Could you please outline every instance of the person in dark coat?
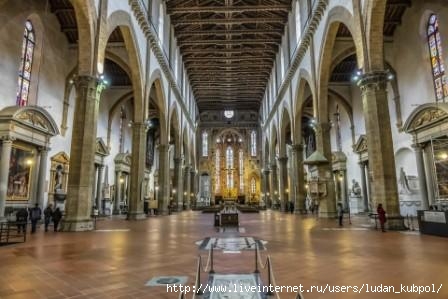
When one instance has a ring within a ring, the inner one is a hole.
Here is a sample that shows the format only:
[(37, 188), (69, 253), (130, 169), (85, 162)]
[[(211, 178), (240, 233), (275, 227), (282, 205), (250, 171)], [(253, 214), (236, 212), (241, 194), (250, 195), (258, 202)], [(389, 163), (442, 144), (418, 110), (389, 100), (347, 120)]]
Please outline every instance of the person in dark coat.
[(28, 212), (26, 208), (21, 208), (21, 209), (17, 211), (16, 216), (17, 225), (18, 233), (22, 232), (24, 233), (26, 232), (26, 228), (28, 217)]
[(294, 212), (294, 203), (295, 202), (291, 201), (289, 203), (289, 209), (291, 214), (295, 213)]
[(53, 212), (53, 217), (52, 215), (54, 226), (54, 232), (57, 232), (58, 230), (58, 226), (60, 221), (62, 217), (62, 214), (59, 208), (55, 208), (57, 209)]
[(33, 207), (30, 211), (30, 218), (32, 226), (31, 234), (32, 233), (33, 235), (36, 231), (37, 222), (41, 219), (42, 212), (38, 204), (36, 202), (34, 209)]
[(46, 207), (44, 211), (44, 216), (45, 232), (48, 232), (48, 227), (50, 223), (52, 215), (53, 215), (52, 205), (51, 204)]
[(339, 221), (339, 226), (343, 226), (343, 208), (341, 203), (338, 203), (337, 206), (337, 214)]
[(379, 205), (378, 203), (377, 212), (379, 221), (381, 226), (382, 232), (385, 232), (385, 224), (387, 220), (386, 217), (386, 212), (383, 208), (381, 202)]

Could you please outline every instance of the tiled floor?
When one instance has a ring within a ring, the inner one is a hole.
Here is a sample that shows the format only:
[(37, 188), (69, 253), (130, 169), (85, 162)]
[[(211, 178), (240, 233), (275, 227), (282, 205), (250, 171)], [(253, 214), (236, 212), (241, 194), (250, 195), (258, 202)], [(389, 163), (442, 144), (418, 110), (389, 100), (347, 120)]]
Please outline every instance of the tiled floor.
[[(79, 233), (43, 233), (42, 228), (24, 244), (0, 248), (0, 299), (22, 298), (30, 299), (37, 298), (177, 298), (178, 294), (168, 293), (164, 287), (146, 287), (145, 283), (155, 276), (188, 276), (191, 287), (194, 283), (198, 253), (207, 261), (207, 251), (200, 252), (194, 243), (206, 237), (248, 236), (267, 241), (267, 250), (261, 252), (262, 256), (271, 255), (277, 285), (285, 286), (302, 284), (306, 290), (313, 286), (364, 286), (362, 294), (346, 293), (330, 293), (304, 292), (305, 299), (364, 298), (448, 299), (448, 239), (439, 237), (391, 232), (382, 233), (374, 230), (333, 230), (338, 227), (335, 220), (317, 220), (313, 217), (285, 214), (267, 211), (259, 214), (244, 214), (239, 218), (245, 233), (239, 233), (233, 229), (221, 234), (213, 228), (213, 214), (202, 214), (198, 212), (184, 212), (178, 215), (153, 217), (137, 222), (129, 222), (119, 219), (99, 221), (97, 228), (102, 231)], [(238, 253), (226, 253), (216, 250), (214, 268), (217, 273), (248, 273), (254, 271), (254, 252), (249, 250)], [(435, 286), (436, 291), (443, 283), (440, 293), (403, 293), (399, 294), (385, 293), (365, 293), (367, 283), (371, 286), (394, 286), (396, 291), (400, 290), (400, 284), (408, 286), (416, 285)], [(363, 228), (363, 220), (355, 218), (351, 227)], [(292, 293), (279, 293), (281, 299), (295, 298)], [(206, 283), (207, 275), (202, 274), (202, 281)]]

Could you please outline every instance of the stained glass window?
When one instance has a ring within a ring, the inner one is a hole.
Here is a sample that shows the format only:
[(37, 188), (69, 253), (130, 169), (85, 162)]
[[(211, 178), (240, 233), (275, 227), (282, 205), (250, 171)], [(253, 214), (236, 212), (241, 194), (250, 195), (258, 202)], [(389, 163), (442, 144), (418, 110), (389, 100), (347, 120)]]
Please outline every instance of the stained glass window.
[(428, 42), (430, 53), (431, 64), (433, 76), (436, 99), (436, 101), (443, 101), (445, 97), (448, 97), (448, 82), (447, 78), (445, 74), (445, 68), (443, 58), (442, 43), (439, 31), (437, 15), (432, 14), (429, 19), (427, 32), (428, 38)]
[(202, 155), (203, 157), (207, 157), (208, 155), (208, 134), (205, 130), (202, 134)]
[(257, 148), (256, 139), (257, 135), (256, 137), (256, 133), (257, 132), (253, 131), (251, 133), (251, 156), (256, 156), (257, 154)]
[(233, 188), (234, 184), (233, 183), (234, 179), (233, 181), (233, 151), (232, 147), (228, 146), (226, 152), (226, 159), (227, 177), (227, 188)]
[(17, 92), (16, 99), (16, 104), (19, 106), (26, 106), (28, 102), (30, 84), (32, 67), (33, 58), (35, 45), (35, 36), (32, 23), (28, 19), (25, 24), (23, 39), (21, 55), (21, 59), (19, 71)]
[(217, 194), (220, 190), (220, 150), (218, 149), (216, 149), (215, 166), (215, 180), (216, 178), (215, 185), (216, 192)]
[(233, 149), (229, 146), (226, 151), (226, 162), (227, 160), (226, 165), (228, 169), (234, 168), (233, 167)]
[(256, 192), (256, 181), (254, 177), (252, 177), (251, 182), (251, 194), (255, 194)]
[(244, 169), (243, 150), (240, 150), (239, 153), (239, 174), (240, 188), (240, 192), (243, 193), (244, 193)]

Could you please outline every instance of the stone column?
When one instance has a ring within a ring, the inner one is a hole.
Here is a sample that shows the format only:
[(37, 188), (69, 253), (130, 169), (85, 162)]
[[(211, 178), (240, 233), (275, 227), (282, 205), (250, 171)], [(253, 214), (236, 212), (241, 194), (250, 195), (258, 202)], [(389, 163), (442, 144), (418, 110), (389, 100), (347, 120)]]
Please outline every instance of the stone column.
[(319, 197), (319, 217), (326, 218), (331, 218), (336, 217), (336, 209), (335, 188), (333, 175), (332, 170), (332, 156), (330, 138), (330, 134), (331, 124), (322, 122), (317, 124), (316, 129), (316, 140), (317, 150), (329, 161), (316, 167), (317, 174), (319, 178), (319, 182), (325, 182), (326, 186), (326, 190), (327, 194), (325, 196)]
[(280, 201), (281, 211), (283, 212), (287, 212), (288, 206), (288, 191), (287, 170), (287, 162), (288, 158), (286, 157), (280, 157), (278, 158), (279, 164), (279, 192), (278, 190)]
[(269, 175), (270, 171), (268, 169), (264, 169), (263, 174), (264, 172), (264, 196), (265, 204), (266, 208), (270, 208), (270, 206), (268, 206), (268, 202), (270, 197), (270, 183), (269, 185), (270, 180)]
[(187, 165), (184, 168), (184, 185), (183, 192), (184, 190), (183, 197), (183, 201), (185, 205), (185, 210), (189, 210), (190, 208), (190, 200), (191, 180), (191, 172), (190, 170), (191, 166)]
[(169, 179), (168, 181), (169, 173), (169, 159), (168, 161), (169, 154), (168, 152), (169, 146), (165, 144), (161, 144), (158, 146), (159, 152), (159, 167), (158, 186), (159, 186), (157, 198), (158, 200), (158, 208), (159, 214), (164, 215), (168, 215), (169, 191)]
[(94, 174), (92, 178), (93, 178), (92, 183), (91, 181), (92, 187), (92, 208), (95, 204), (96, 206), (96, 188), (98, 176), (98, 164), (95, 163), (94, 166)]
[(277, 203), (278, 197), (278, 191), (279, 187), (278, 182), (277, 165), (275, 162), (271, 164), (271, 188), (271, 196), (270, 194), (271, 202), (271, 207)]
[(84, 231), (93, 229), (93, 223), (91, 218), (92, 186), (91, 182), (94, 172), (94, 164), (96, 140), (97, 122), (100, 94), (104, 86), (98, 82), (97, 78), (90, 76), (78, 76), (75, 81), (76, 91), (76, 101), (74, 115), (70, 157), (70, 174), (68, 180), (68, 188), (66, 205), (65, 210), (66, 214), (62, 224), (63, 231)]
[(427, 194), (430, 205), (435, 203), (436, 198), (436, 194), (435, 194), (437, 186), (436, 185), (434, 181), (434, 174), (433, 167), (434, 163), (432, 149), (428, 146), (424, 148), (422, 148), (424, 157), (424, 161), (426, 161), (426, 163), (424, 163), (425, 169), (426, 178)]
[(303, 144), (296, 144), (292, 146), (293, 159), (293, 167), (294, 173), (295, 187), (293, 191), (295, 194), (295, 213), (303, 213), (305, 210), (305, 203), (306, 195), (305, 197), (306, 191), (305, 193), (304, 179), (303, 156), (303, 148), (304, 150)]
[(369, 212), (369, 207), (368, 192), (366, 180), (366, 163), (364, 162), (359, 162), (361, 173), (361, 183), (362, 193), (364, 205), (364, 210), (365, 212)]
[(390, 121), (388, 100), (387, 95), (387, 75), (385, 71), (365, 73), (358, 82), (358, 86), (360, 86), (363, 105), (363, 112), (365, 116), (369, 162), (369, 166), (372, 176), (371, 196), (372, 207), (376, 207), (381, 202), (387, 213), (388, 220), (386, 224), (389, 229), (404, 229), (404, 223), (399, 210), (399, 203), (393, 146)]
[(0, 165), (0, 222), (5, 219), (5, 208), (7, 193), (8, 184), (9, 170), (10, 161), (12, 145), (14, 138), (7, 136), (2, 136), (2, 145)]
[(341, 195), (343, 203), (343, 204), (347, 210), (350, 209), (349, 204), (349, 198), (347, 190), (347, 171), (345, 170), (341, 170), (340, 172), (342, 176), (342, 180), (340, 181), (341, 187)]
[(113, 214), (117, 215), (118, 213), (119, 215), (119, 207), (121, 200), (121, 189), (122, 185), (120, 181), (120, 179), (122, 175), (121, 171), (117, 171), (115, 174), (115, 200), (113, 204)]
[(96, 205), (99, 211), (102, 211), (101, 205), (102, 201), (102, 183), (103, 183), (102, 181), (104, 165), (100, 164), (99, 163), (97, 170), (98, 170), (98, 174), (96, 192)]
[(178, 158), (174, 158), (174, 169), (175, 173), (174, 173), (176, 185), (176, 197), (175, 199), (177, 203), (177, 209), (179, 212), (183, 210), (183, 187), (182, 164), (182, 158), (180, 157), (176, 157)]
[(130, 220), (134, 220), (145, 219), (146, 217), (143, 210), (144, 204), (143, 191), (145, 165), (146, 147), (146, 125), (141, 122), (134, 122), (132, 125), (132, 148), (131, 163), (130, 184), (130, 188), (127, 219)]
[(194, 203), (194, 208), (196, 205), (196, 194), (197, 194), (195, 186), (197, 185), (195, 184), (196, 178), (196, 172), (194, 168), (195, 167), (191, 167), (190, 172), (190, 191), (189, 195), (190, 207), (192, 207)]
[(47, 163), (48, 153), (50, 149), (46, 147), (43, 147), (38, 149), (40, 153), (39, 169), (39, 173), (37, 185), (37, 199), (36, 201), (42, 209), (43, 205), (44, 207), (44, 202), (45, 184), (47, 168)]
[(418, 176), (420, 189), (420, 192), (422, 200), (422, 207), (424, 210), (428, 210), (429, 208), (428, 192), (427, 190), (425, 169), (422, 146), (419, 144), (415, 144), (411, 146), (415, 149), (414, 150), (416, 156), (416, 160)]

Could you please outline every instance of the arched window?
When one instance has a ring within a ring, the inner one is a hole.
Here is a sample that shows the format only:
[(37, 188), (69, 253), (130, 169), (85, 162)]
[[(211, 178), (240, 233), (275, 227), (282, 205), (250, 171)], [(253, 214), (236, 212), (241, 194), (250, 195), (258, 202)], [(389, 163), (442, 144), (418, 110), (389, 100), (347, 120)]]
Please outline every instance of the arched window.
[(35, 36), (33, 26), (31, 22), (28, 19), (25, 24), (24, 34), (23, 39), (21, 57), (21, 61), (19, 70), (18, 83), (16, 103), (19, 106), (26, 106), (28, 102), (29, 93), (31, 77), (32, 66), (35, 44)]
[(251, 180), (251, 194), (255, 194), (256, 192), (256, 181), (254, 177), (252, 177)]
[(220, 190), (220, 149), (216, 149), (215, 164), (215, 186), (216, 192), (217, 194)]
[(208, 134), (205, 130), (202, 134), (202, 155), (203, 157), (207, 157), (208, 155)]
[(226, 165), (227, 169), (229, 169), (233, 168), (233, 149), (229, 146), (226, 151)]
[(233, 169), (233, 151), (232, 147), (228, 146), (226, 152), (226, 159), (227, 177), (227, 188), (229, 189), (233, 188), (234, 184), (233, 173), (232, 167)]
[(301, 38), (301, 26), (300, 9), (299, 0), (296, 1), (295, 12), (295, 17), (296, 33), (297, 43), (299, 43)]
[(239, 150), (239, 170), (240, 192), (243, 193), (244, 193), (244, 163), (243, 150)]
[(257, 154), (257, 148), (256, 139), (257, 135), (255, 131), (252, 131), (251, 134), (251, 156), (256, 156)]
[(158, 31), (158, 35), (160, 43), (160, 46), (163, 47), (164, 39), (164, 12), (163, 3), (160, 3), (159, 10), (159, 18)]
[(443, 59), (442, 44), (438, 26), (438, 20), (436, 15), (432, 14), (429, 19), (427, 31), (431, 62), (433, 78), (436, 98), (436, 101), (443, 101), (448, 95), (448, 82), (447, 78), (445, 74), (445, 68)]

